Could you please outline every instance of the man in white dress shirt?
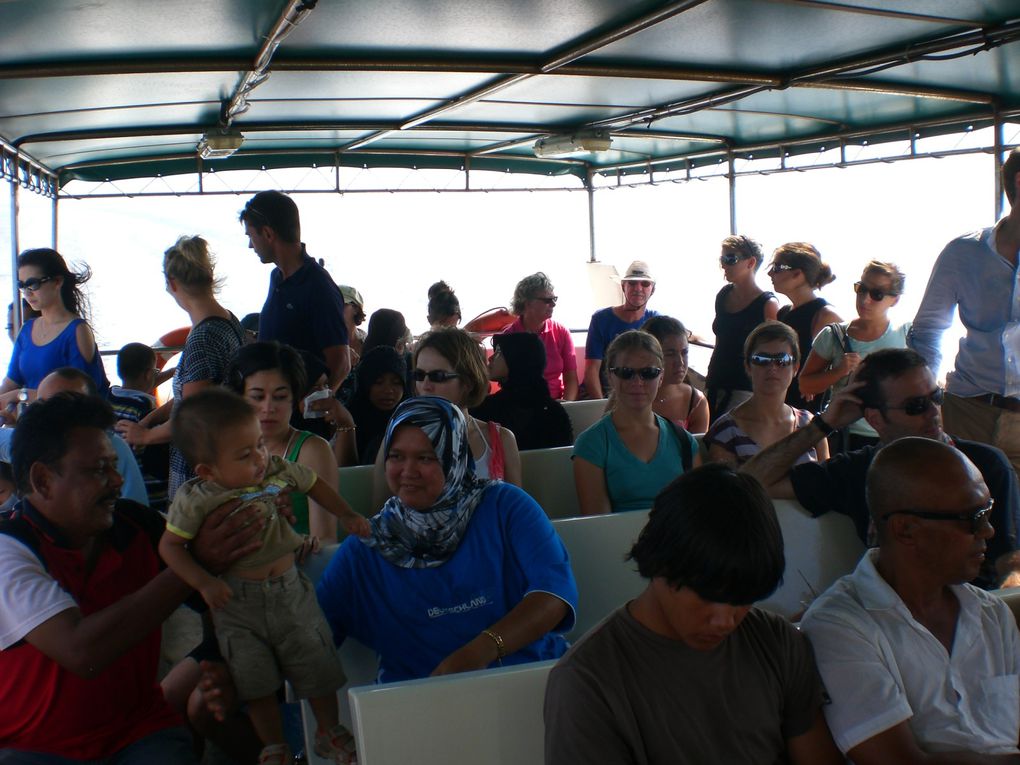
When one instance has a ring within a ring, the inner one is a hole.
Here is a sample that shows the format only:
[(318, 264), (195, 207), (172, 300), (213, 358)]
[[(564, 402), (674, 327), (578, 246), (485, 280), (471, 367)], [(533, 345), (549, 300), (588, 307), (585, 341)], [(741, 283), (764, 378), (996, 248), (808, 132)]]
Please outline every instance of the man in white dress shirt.
[(805, 616), (801, 626), (813, 644), (820, 672), (832, 702), (824, 708), (836, 745), (857, 765), (931, 763), (1020, 763), (1020, 636), (1011, 612), (1002, 600), (968, 584), (982, 564), (987, 541), (995, 532), (988, 521), (991, 504), (988, 490), (975, 466), (957, 449), (932, 439), (904, 438), (885, 447), (874, 459), (867, 476), (867, 499), (879, 536), (879, 547), (868, 552), (853, 573), (842, 578), (816, 601)]

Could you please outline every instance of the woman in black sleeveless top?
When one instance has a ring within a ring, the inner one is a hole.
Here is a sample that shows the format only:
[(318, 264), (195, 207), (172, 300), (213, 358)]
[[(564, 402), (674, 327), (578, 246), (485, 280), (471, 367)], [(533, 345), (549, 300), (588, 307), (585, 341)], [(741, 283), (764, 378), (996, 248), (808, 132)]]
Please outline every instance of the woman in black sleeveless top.
[(751, 396), (751, 383), (743, 364), (743, 345), (750, 332), (764, 320), (777, 318), (778, 302), (773, 293), (761, 290), (755, 282), (755, 275), (763, 260), (761, 246), (747, 236), (730, 236), (723, 240), (720, 263), (728, 284), (717, 294), (715, 304), (715, 318), (712, 327), (716, 340), (706, 379), (706, 391), (713, 420)]
[[(791, 242), (778, 247), (773, 254), (773, 262), (768, 271), (776, 291), (791, 300), (792, 305), (779, 308), (778, 319), (793, 328), (797, 334), (801, 359), (806, 359), (810, 352), (814, 338), (826, 325), (843, 320), (828, 305), (827, 301), (817, 295), (816, 291), (836, 279), (828, 265), (823, 262), (819, 252), (813, 245), (803, 242)], [(801, 393), (795, 380), (787, 392), (786, 403), (791, 406), (817, 413), (822, 398), (816, 396), (806, 399)]]

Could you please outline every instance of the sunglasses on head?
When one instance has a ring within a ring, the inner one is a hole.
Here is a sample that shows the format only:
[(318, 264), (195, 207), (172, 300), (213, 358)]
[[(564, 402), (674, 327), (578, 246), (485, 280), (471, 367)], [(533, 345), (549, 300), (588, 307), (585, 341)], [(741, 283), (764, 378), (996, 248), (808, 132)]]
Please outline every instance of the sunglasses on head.
[(902, 410), (907, 416), (917, 416), (925, 413), (933, 406), (942, 406), (944, 399), (944, 390), (938, 386), (933, 392), (924, 396), (919, 396), (908, 399), (900, 406), (891, 406), (885, 405), (884, 409)]
[(427, 379), (433, 383), (443, 383), (459, 377), (459, 373), (441, 370), (435, 370), (427, 371), (416, 368), (413, 372), (413, 378), (418, 382), (422, 382)]
[(556, 295), (551, 297), (539, 297), (534, 299), (536, 300), (545, 303), (545, 304), (554, 306), (557, 304), (558, 298)]
[(16, 285), (20, 291), (34, 293), (43, 285), (53, 280), (53, 277), (49, 276), (45, 277), (33, 277), (23, 281), (19, 280)]
[(748, 358), (748, 362), (754, 366), (764, 367), (773, 366), (781, 368), (792, 366), (794, 362), (794, 357), (789, 353), (770, 354), (764, 353), (753, 353)]
[(768, 275), (773, 275), (778, 273), (782, 273), (790, 271), (795, 270), (796, 267), (787, 264), (773, 263), (770, 267), (767, 272)]
[(639, 368), (625, 367), (610, 367), (609, 371), (620, 379), (625, 381), (630, 380), (637, 374), (641, 379), (647, 381), (657, 379), (662, 373), (662, 368), (653, 366)]
[(898, 293), (884, 291), (879, 289), (869, 288), (860, 281), (854, 283), (854, 290), (857, 295), (866, 294), (874, 301), (878, 302), (887, 297), (896, 297)]
[(994, 499), (990, 499), (987, 505), (973, 511), (962, 513), (941, 513), (932, 511), (911, 509), (891, 511), (882, 516), (881, 520), (885, 521), (892, 516), (899, 514), (922, 518), (926, 520), (945, 521), (957, 521), (969, 523), (969, 533), (977, 535), (985, 523), (990, 523), (988, 517), (994, 505)]
[(726, 266), (731, 266), (742, 260), (747, 259), (748, 256), (742, 254), (726, 253), (719, 257), (720, 264)]

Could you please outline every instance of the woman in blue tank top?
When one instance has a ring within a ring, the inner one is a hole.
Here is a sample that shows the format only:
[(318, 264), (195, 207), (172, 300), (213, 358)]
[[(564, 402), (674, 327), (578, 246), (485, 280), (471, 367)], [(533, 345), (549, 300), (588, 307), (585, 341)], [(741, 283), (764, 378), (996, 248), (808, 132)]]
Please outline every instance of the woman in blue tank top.
[(92, 275), (86, 265), (80, 272), (71, 271), (60, 254), (50, 248), (25, 250), (18, 258), (18, 287), (31, 308), (40, 313), (39, 317), (26, 322), (17, 337), (7, 375), (0, 387), (0, 406), (34, 399), (36, 387), (47, 374), (61, 367), (74, 367), (82, 370), (92, 377), (101, 396), (105, 397), (110, 388), (93, 333), (87, 322), (88, 302), (82, 286)]

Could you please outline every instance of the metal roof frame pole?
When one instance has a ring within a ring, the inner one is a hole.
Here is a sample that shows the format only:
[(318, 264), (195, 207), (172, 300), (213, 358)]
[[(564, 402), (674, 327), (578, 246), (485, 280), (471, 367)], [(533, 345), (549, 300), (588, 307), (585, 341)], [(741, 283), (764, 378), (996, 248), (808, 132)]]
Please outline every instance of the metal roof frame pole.
[(994, 204), (995, 222), (1002, 217), (1004, 210), (1004, 189), (1000, 169), (1005, 161), (1004, 154), (1004, 126), (1002, 118), (997, 108), (994, 114), (993, 134), (994, 138), (994, 165), (993, 169), (994, 175), (994, 191), (995, 197)]
[(737, 235), (736, 181), (735, 160), (732, 153), (728, 153), (728, 172), (727, 176), (728, 180), (729, 212), (729, 227), (730, 235)]
[(597, 262), (596, 253), (594, 191), (593, 174), (592, 167), (586, 168), (585, 183), (587, 193), (589, 220), (589, 262), (593, 263)]
[(59, 210), (58, 197), (56, 194), (51, 199), (51, 245), (54, 250), (58, 250), (58, 236), (59, 232), (58, 219)]
[(10, 186), (10, 226), (12, 285), (13, 296), (12, 301), (13, 312), (12, 316), (15, 332), (19, 332), (23, 322), (22, 307), (18, 285), (17, 265), (19, 250), (19, 241), (18, 220), (19, 202), (18, 198), (20, 167), (16, 156), (14, 162), (14, 176), (9, 180)]

